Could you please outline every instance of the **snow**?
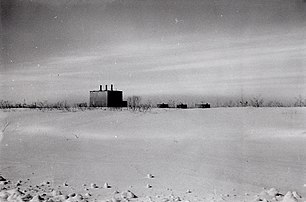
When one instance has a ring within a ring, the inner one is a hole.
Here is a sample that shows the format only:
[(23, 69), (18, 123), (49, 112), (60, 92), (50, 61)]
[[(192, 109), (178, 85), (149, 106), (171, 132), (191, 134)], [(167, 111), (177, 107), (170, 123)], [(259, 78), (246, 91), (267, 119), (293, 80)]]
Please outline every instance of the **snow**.
[[(59, 201), (101, 200), (108, 201), (122, 201), (126, 200), (143, 201), (264, 201), (304, 201), (303, 197), (306, 193), (305, 185), (306, 151), (306, 108), (221, 108), (219, 109), (191, 109), (187, 110), (165, 109), (155, 109), (147, 113), (107, 110), (92, 110), (72, 112), (56, 111), (14, 110), (0, 111), (0, 127), (8, 125), (1, 134), (0, 149), (0, 174), (2, 178), (0, 186), (0, 201), (8, 201), (8, 197), (17, 201), (30, 194), (31, 201), (40, 201), (44, 192), (50, 198), (57, 197)], [(263, 191), (261, 187), (269, 187)]]

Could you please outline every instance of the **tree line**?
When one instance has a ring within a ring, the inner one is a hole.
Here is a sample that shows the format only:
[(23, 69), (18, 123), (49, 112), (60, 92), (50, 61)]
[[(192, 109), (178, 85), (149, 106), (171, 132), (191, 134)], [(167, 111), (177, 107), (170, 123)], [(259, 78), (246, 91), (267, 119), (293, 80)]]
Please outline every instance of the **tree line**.
[[(278, 100), (266, 101), (262, 97), (258, 96), (254, 97), (250, 99), (245, 99), (241, 98), (237, 100), (230, 100), (222, 102), (217, 102), (211, 105), (215, 108), (224, 107), (306, 107), (306, 99), (301, 96), (296, 97), (293, 102), (289, 103), (284, 103)], [(50, 103), (47, 101), (40, 101), (29, 103), (24, 102), (22, 103), (16, 103), (5, 100), (0, 100), (0, 109), (20, 108), (41, 109), (55, 109), (64, 110), (81, 109), (83, 110), (88, 109), (92, 109), (92, 107), (89, 107), (87, 103), (85, 102), (69, 104), (65, 101), (61, 101), (54, 103)], [(144, 101), (141, 96), (134, 95), (127, 97), (127, 104), (128, 102), (127, 109), (134, 111), (141, 111), (145, 112), (152, 109), (152, 108), (156, 107), (150, 100)], [(178, 101), (172, 100), (168, 100), (169, 108), (175, 108), (177, 104), (183, 103)], [(192, 105), (187, 107), (192, 108)]]

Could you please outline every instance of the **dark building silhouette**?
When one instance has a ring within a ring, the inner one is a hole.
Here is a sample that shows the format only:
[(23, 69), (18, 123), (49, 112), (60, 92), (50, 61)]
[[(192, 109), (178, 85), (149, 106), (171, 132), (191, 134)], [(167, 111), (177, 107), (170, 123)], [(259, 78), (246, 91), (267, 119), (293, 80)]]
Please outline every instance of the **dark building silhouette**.
[(187, 104), (186, 104), (180, 103), (182, 104), (178, 104), (177, 107), (177, 108), (186, 109), (187, 109)]
[(162, 104), (157, 104), (157, 107), (160, 108), (169, 108), (169, 105), (165, 103), (160, 103)]
[(92, 107), (127, 107), (127, 101), (123, 101), (123, 92), (118, 90), (114, 90), (112, 85), (111, 84), (111, 89), (109, 91), (106, 84), (105, 89), (105, 90), (102, 89), (102, 85), (100, 85), (100, 89), (98, 90), (90, 91), (90, 99), (89, 106)]
[(195, 104), (195, 107), (198, 108), (210, 108), (210, 104), (208, 103), (202, 103), (200, 104)]

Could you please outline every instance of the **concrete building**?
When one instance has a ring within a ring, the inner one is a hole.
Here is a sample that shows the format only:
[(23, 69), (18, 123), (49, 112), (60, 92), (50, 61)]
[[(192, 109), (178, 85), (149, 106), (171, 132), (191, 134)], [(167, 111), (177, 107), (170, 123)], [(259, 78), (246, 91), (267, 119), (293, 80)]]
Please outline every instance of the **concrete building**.
[(106, 84), (105, 89), (105, 90), (102, 89), (102, 85), (100, 85), (100, 89), (98, 90), (90, 91), (90, 97), (89, 106), (92, 107), (127, 107), (127, 102), (125, 101), (123, 101), (123, 92), (118, 90), (114, 90), (112, 84), (110, 89), (109, 91)]

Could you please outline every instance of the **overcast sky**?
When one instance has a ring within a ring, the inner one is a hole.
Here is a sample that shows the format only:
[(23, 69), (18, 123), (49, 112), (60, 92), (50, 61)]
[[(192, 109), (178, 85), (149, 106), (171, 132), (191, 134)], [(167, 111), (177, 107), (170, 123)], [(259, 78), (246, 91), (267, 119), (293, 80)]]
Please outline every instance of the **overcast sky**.
[(115, 84), (115, 88), (123, 90), (126, 96), (135, 95), (151, 96), (174, 95), (213, 97), (220, 97), (261, 96), (265, 98), (287, 99), (306, 94), (306, 4), (301, 0), (103, 0), (1, 0), (1, 25), (0, 29), (1, 39), (0, 99), (15, 101), (57, 100), (80, 101), (88, 101), (89, 91), (99, 88), (99, 84)]

